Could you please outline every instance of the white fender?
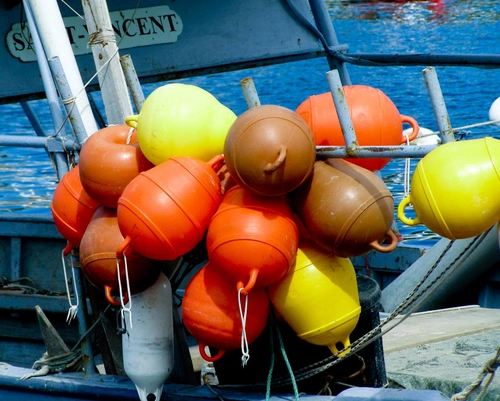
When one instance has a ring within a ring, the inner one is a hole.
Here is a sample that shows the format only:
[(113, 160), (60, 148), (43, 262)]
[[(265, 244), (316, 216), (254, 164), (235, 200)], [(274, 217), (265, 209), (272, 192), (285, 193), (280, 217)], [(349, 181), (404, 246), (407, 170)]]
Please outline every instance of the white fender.
[(174, 352), (173, 343), (174, 339), (173, 328), (172, 299), (172, 292), (170, 283), (167, 277), (162, 273), (154, 285), (142, 292), (133, 296), (127, 306), (131, 306), (132, 320), (132, 327), (127, 327), (127, 332), (122, 337), (124, 369), (129, 378), (133, 381), (136, 387), (141, 401), (160, 401), (164, 383), (171, 374), (173, 367)]
[[(441, 140), (438, 134), (433, 134), (433, 131), (427, 128), (421, 127), (420, 126), (418, 136), (414, 140), (409, 143), (412, 145), (436, 145), (441, 143)], [(403, 130), (403, 134), (409, 135), (412, 131), (412, 128)]]
[(491, 121), (495, 121), (500, 120), (500, 97), (498, 97), (492, 104), (490, 107), (489, 112), (489, 120)]

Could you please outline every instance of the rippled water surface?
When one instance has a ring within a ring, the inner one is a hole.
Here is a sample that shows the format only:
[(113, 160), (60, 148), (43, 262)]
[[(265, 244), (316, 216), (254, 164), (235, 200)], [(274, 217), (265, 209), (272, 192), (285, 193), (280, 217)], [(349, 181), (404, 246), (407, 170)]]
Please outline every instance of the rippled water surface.
[[(337, 1), (327, 2), (339, 43), (348, 44), (350, 53), (500, 53), (500, 3), (493, 1), (461, 0), (405, 1)], [(238, 115), (247, 109), (240, 85), (240, 79), (250, 76), (254, 79), (262, 104), (276, 104), (294, 109), (309, 96), (328, 91), (325, 75), (329, 67), (323, 58), (275, 66), (187, 79), (182, 81), (200, 86), (209, 91)], [(0, 212), (13, 211), (48, 211), (56, 180), (55, 172), (44, 150), (33, 150), (0, 148)], [(463, 127), (488, 120), (488, 111), (493, 101), (500, 96), (500, 70), (459, 67), (436, 67), (452, 126)], [(386, 93), (398, 107), (400, 113), (414, 117), (421, 126), (436, 130), (437, 128), (422, 76), (423, 67), (362, 67), (347, 65), (352, 83), (377, 87)], [(3, 128), (0, 133), (14, 135), (31, 133), (30, 125), (19, 105), (0, 106)], [(382, 171), (382, 176), (394, 195), (397, 206), (403, 195), (403, 159), (394, 159)], [(407, 242), (421, 241), (432, 243), (437, 237), (421, 226), (411, 228), (400, 224), (400, 230)], [(44, 100), (33, 104), (44, 128), (52, 132), (51, 120)], [(499, 136), (498, 130), (494, 125), (481, 128), (467, 128), (461, 131), (472, 137), (482, 135)], [(146, 85), (145, 94), (149, 93), (158, 85)], [(411, 160), (413, 170), (418, 160)], [(98, 94), (93, 94), (99, 102)]]

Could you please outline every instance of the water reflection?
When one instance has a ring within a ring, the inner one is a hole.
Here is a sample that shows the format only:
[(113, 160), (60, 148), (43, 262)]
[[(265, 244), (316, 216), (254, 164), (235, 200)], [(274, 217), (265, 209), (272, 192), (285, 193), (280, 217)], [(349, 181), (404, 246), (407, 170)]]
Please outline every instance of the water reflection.
[[(444, 53), (459, 52), (500, 53), (500, 44), (497, 39), (499, 30), (500, 2), (464, 0), (387, 1), (334, 0), (326, 2), (340, 43), (349, 43), (350, 52), (437, 52)], [(328, 90), (325, 74), (328, 67), (324, 59), (313, 59), (287, 64), (181, 80), (201, 87), (209, 91), (238, 115), (247, 108), (239, 80), (249, 76), (253, 77), (262, 103), (283, 105), (293, 110), (308, 97)], [(51, 162), (43, 149), (9, 149), (0, 147), (0, 212), (49, 210), (53, 191), (56, 185), (56, 175)], [(487, 121), (489, 106), (500, 94), (496, 84), (500, 79), (500, 70), (484, 70), (454, 67), (437, 69), (451, 122), (454, 128)], [(437, 130), (436, 124), (421, 73), (423, 67), (392, 67), (383, 69), (347, 66), (353, 83), (373, 86), (380, 89), (389, 96), (402, 114), (412, 116), (424, 127)], [(0, 106), (3, 123), (1, 134), (33, 134), (30, 125), (19, 104)], [(404, 196), (404, 159), (394, 159), (382, 171), (382, 176), (394, 196), (396, 206)], [(433, 241), (438, 237), (423, 226), (413, 227), (400, 226), (406, 242)], [(50, 133), (53, 129), (46, 101), (36, 101), (34, 107), (44, 128)], [(499, 137), (499, 127), (480, 127), (463, 130), (470, 136), (489, 135)], [(145, 95), (149, 94), (158, 84), (145, 86)], [(418, 161), (412, 160), (412, 172)]]

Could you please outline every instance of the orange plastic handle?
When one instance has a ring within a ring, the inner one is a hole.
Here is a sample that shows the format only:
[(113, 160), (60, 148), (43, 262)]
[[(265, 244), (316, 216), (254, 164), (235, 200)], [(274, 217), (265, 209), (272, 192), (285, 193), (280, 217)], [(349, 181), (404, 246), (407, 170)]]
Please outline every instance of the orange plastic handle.
[(73, 249), (73, 245), (69, 242), (67, 242), (67, 244), (63, 251), (63, 255), (66, 256), (68, 256), (72, 249)]
[(220, 154), (215, 156), (209, 161), (207, 162), (214, 171), (217, 172), (221, 169), (224, 164), (224, 155)]
[(250, 274), (249, 279), (246, 285), (242, 284), (244, 283), (240, 281), (237, 283), (237, 289), (239, 292), (241, 288), (242, 289), (241, 293), (244, 295), (248, 295), (248, 294), (254, 287), (255, 286), (259, 271), (259, 269), (255, 268), (250, 271)]
[(212, 356), (208, 356), (205, 351), (206, 344), (199, 343), (199, 352), (203, 359), (209, 362), (214, 362), (218, 360), (225, 354), (225, 350), (221, 349), (219, 349), (216, 355)]
[(373, 241), (369, 244), (373, 249), (382, 253), (387, 253), (393, 251), (396, 247), (398, 243), (398, 240), (394, 232), (390, 229), (386, 232), (386, 238), (389, 238), (390, 240), (389, 244), (385, 245), (380, 244), (377, 240)]
[[(112, 289), (110, 286), (106, 285), (105, 284), (104, 289), (106, 299), (111, 305), (119, 307), (121, 306), (121, 301), (114, 298), (113, 299), (112, 293)], [(123, 299), (123, 303), (124, 305), (128, 303), (129, 301), (129, 297), (128, 293), (124, 293)]]
[[(414, 140), (417, 136), (420, 130), (419, 125), (415, 119), (409, 116), (403, 115), (401, 115), (401, 119), (402, 123), (409, 123), (412, 128), (412, 133), (408, 136), (408, 140), (410, 141)], [(407, 139), (406, 140), (406, 135), (402, 135), (401, 143), (403, 144), (406, 143)]]
[(130, 255), (130, 251), (127, 255), (126, 253), (129, 248), (127, 247), (129, 246), (131, 241), (131, 237), (127, 235), (119, 246), (116, 252), (116, 257), (121, 258), (123, 258), (124, 253), (125, 254), (128, 256), (129, 253)]

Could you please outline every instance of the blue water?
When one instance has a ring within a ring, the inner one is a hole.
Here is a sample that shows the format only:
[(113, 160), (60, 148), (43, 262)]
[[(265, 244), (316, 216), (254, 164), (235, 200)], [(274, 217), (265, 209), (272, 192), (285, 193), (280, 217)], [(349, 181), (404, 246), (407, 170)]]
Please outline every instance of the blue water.
[[(351, 53), (500, 53), (500, 2), (480, 0), (374, 1), (336, 1), (327, 2), (339, 42), (348, 44)], [(309, 96), (328, 91), (325, 75), (329, 66), (323, 58), (274, 66), (188, 79), (180, 81), (200, 86), (209, 91), (238, 115), (247, 109), (239, 81), (249, 75), (253, 78), (262, 104), (276, 104), (294, 109)], [(15, 211), (48, 211), (57, 177), (44, 150), (9, 149), (0, 147), (0, 212)], [(500, 70), (459, 67), (436, 67), (437, 72), (452, 125), (456, 128), (487, 121), (489, 108), (495, 99), (500, 96)], [(360, 67), (348, 65), (349, 74), (353, 84), (369, 85), (381, 89), (391, 98), (402, 114), (414, 117), (422, 127), (438, 130), (422, 76), (422, 67)], [(0, 106), (3, 123), (0, 134), (29, 134), (33, 130), (19, 105)], [(403, 159), (394, 159), (381, 171), (384, 180), (393, 193), (396, 206), (403, 196)], [(410, 243), (433, 243), (437, 237), (423, 226), (407, 227), (398, 222), (404, 240)], [(35, 101), (34, 106), (44, 128), (52, 132), (51, 118), (45, 101)], [(470, 137), (487, 135), (500, 136), (499, 129), (493, 126), (464, 130)], [(157, 85), (145, 85), (145, 95), (149, 94)], [(413, 170), (418, 160), (412, 160)]]

